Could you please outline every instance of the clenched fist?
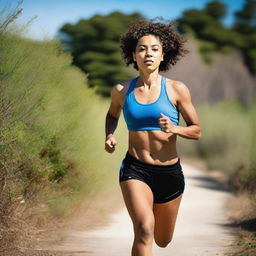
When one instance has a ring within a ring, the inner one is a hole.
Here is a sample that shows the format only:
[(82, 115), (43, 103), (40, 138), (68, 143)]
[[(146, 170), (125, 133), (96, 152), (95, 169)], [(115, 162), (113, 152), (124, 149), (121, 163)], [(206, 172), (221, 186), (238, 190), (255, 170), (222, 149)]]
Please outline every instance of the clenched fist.
[(159, 125), (160, 127), (163, 132), (169, 133), (173, 133), (173, 128), (175, 127), (174, 125), (168, 117), (161, 113), (160, 112)]
[(115, 151), (115, 147), (117, 143), (117, 142), (113, 135), (109, 135), (111, 136), (107, 136), (105, 143), (105, 150), (109, 153), (113, 153)]

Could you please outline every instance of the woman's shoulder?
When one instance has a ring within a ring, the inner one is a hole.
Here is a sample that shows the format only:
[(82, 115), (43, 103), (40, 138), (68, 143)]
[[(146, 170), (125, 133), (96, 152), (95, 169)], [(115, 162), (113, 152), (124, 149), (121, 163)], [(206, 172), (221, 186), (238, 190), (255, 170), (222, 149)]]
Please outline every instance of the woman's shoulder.
[(166, 82), (167, 88), (168, 90), (172, 90), (178, 94), (188, 93), (187, 92), (189, 91), (188, 86), (184, 83), (180, 81), (167, 78), (166, 77)]
[(120, 96), (124, 96), (128, 90), (131, 82), (134, 79), (129, 79), (131, 80), (125, 80), (117, 83), (112, 87), (112, 91), (114, 91), (116, 93), (120, 94)]
[(175, 103), (177, 104), (182, 101), (188, 100), (191, 98), (190, 93), (188, 88), (184, 83), (180, 81), (174, 80), (167, 78), (166, 81), (168, 96), (172, 98)]
[(180, 81), (171, 79), (166, 77), (166, 84), (168, 87), (172, 87), (173, 89), (178, 90), (183, 89), (188, 87), (185, 85), (186, 84)]

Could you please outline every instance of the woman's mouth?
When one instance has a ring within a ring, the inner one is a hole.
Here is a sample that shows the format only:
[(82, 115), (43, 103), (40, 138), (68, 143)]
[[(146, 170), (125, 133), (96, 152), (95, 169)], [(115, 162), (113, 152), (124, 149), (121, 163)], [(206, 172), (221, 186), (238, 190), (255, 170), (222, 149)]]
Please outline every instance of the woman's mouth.
[(151, 60), (145, 60), (144, 63), (149, 64), (153, 64), (153, 61)]

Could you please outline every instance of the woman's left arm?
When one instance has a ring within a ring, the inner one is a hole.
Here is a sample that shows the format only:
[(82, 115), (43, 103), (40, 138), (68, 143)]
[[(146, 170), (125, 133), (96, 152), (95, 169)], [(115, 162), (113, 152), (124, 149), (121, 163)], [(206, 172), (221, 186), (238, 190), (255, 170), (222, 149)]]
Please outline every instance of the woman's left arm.
[[(166, 116), (162, 115), (161, 116), (159, 120), (160, 122), (160, 126), (164, 129), (161, 129), (166, 132), (175, 134), (188, 139), (193, 139), (198, 140), (201, 136), (201, 129), (198, 117), (195, 109), (192, 103), (190, 93), (188, 89), (183, 83), (179, 82), (175, 87), (175, 91), (177, 92), (177, 109), (179, 110), (185, 121), (187, 126), (186, 127), (182, 126), (174, 126), (168, 117), (168, 121), (166, 124)], [(161, 125), (161, 124), (165, 124), (166, 125)]]

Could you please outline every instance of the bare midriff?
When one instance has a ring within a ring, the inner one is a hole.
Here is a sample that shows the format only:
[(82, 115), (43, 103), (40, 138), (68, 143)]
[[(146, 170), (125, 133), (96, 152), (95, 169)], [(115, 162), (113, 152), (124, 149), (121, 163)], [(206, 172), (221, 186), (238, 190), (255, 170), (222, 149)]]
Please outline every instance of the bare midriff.
[(160, 130), (146, 130), (142, 131), (129, 131), (129, 153), (136, 158), (141, 161), (147, 163), (155, 165), (170, 165), (175, 163), (178, 161), (178, 157), (176, 149), (176, 135), (170, 133), (166, 133)]

